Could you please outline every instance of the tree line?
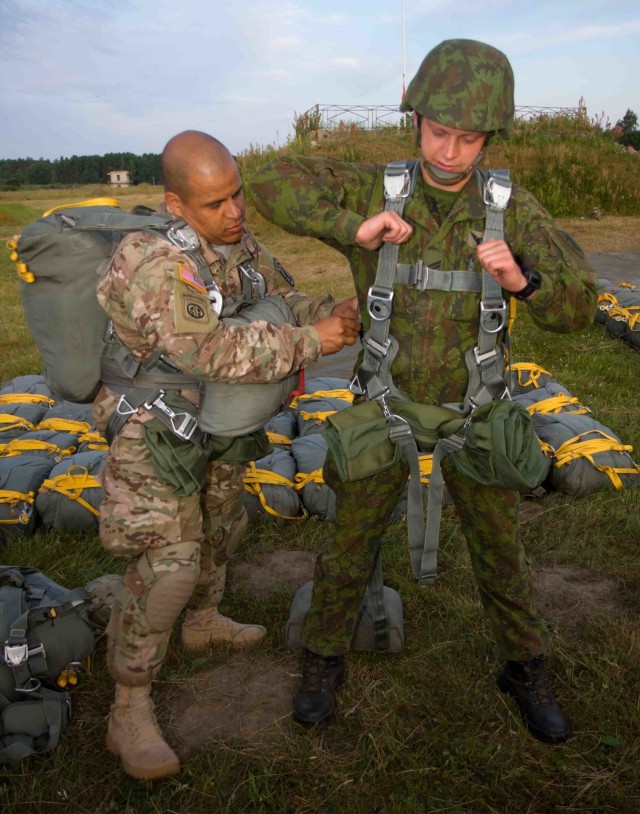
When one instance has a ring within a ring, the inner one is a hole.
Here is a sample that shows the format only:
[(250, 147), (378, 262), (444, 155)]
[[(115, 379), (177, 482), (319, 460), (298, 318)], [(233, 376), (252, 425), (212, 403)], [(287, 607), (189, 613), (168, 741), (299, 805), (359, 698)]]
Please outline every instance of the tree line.
[(113, 170), (125, 170), (130, 172), (130, 179), (133, 184), (145, 183), (154, 184), (162, 184), (162, 178), (159, 154), (146, 153), (140, 156), (127, 152), (125, 153), (108, 153), (102, 156), (95, 155), (63, 157), (54, 160), (26, 158), (22, 159), (0, 159), (0, 188), (12, 190), (24, 186), (72, 186), (90, 184), (108, 184), (108, 171)]

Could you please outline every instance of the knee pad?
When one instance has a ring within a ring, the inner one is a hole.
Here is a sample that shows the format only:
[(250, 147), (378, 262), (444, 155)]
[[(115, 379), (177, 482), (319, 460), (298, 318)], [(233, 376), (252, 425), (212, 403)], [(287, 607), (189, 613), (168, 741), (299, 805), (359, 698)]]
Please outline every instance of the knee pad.
[(158, 549), (149, 549), (141, 556), (136, 565), (139, 574), (144, 585), (144, 600), (139, 599), (139, 606), (143, 608), (149, 627), (156, 631), (165, 631), (170, 629), (189, 600), (197, 584), (200, 573), (200, 544), (195, 542), (186, 542), (163, 547)]

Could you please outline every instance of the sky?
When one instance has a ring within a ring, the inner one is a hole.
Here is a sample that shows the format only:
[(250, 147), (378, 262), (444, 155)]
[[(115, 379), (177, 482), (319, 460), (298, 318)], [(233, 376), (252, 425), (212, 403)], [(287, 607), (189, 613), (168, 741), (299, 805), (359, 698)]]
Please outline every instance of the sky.
[(515, 69), (517, 106), (576, 107), (583, 97), (589, 117), (617, 122), (629, 108), (640, 115), (640, 3), (631, 0), (404, 0), (404, 45), (403, 49), (403, 0), (77, 0), (0, 0), (0, 158), (55, 158), (112, 152), (160, 153), (167, 140), (184, 129), (200, 129), (217, 137), (235, 154), (254, 146), (283, 145), (292, 134), (294, 117), (316, 105), (397, 105), (401, 100), (404, 62), (407, 85), (427, 52), (445, 38), (469, 38), (488, 42), (506, 53)]

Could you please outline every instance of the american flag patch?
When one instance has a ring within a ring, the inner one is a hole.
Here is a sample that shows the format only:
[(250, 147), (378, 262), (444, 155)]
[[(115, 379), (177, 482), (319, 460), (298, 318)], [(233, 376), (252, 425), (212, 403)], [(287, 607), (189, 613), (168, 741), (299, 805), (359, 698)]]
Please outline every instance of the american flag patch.
[(195, 288), (199, 291), (206, 294), (207, 292), (204, 280), (189, 268), (181, 265), (179, 267), (179, 279), (185, 283)]

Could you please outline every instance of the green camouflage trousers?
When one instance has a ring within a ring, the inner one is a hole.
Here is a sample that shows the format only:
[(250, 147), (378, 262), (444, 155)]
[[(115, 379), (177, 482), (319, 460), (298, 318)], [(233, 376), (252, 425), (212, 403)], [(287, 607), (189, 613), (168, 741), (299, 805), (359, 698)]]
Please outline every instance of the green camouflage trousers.
[(243, 484), (244, 466), (210, 462), (205, 483), (200, 493), (177, 497), (171, 487), (157, 476), (143, 438), (140, 416), (132, 416), (111, 445), (101, 478), (104, 492), (100, 516), (100, 537), (103, 547), (113, 555), (132, 558), (125, 570), (122, 594), (116, 598), (108, 630), (108, 664), (113, 678), (128, 685), (146, 684), (153, 678), (163, 662), (173, 623), (184, 608), (198, 609), (217, 606), (223, 595), (226, 565), (240, 543), (247, 519), (243, 504)]
[[(321, 655), (339, 655), (348, 652), (361, 604), (372, 568), (375, 551), (407, 478), (407, 468), (404, 461), (378, 476), (350, 483), (339, 482), (331, 454), (327, 454), (324, 470), (324, 480), (337, 494), (336, 522), (329, 541), (315, 563), (313, 599), (303, 628), (303, 640), (307, 648)], [(518, 533), (519, 496), (517, 492), (486, 487), (459, 473), (444, 460), (443, 474), (464, 531), (483, 606), (488, 616), (502, 657), (511, 660), (527, 660), (543, 652), (547, 642), (546, 628), (533, 605), (530, 570)]]

